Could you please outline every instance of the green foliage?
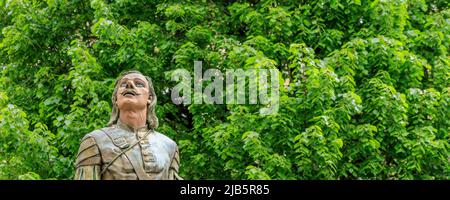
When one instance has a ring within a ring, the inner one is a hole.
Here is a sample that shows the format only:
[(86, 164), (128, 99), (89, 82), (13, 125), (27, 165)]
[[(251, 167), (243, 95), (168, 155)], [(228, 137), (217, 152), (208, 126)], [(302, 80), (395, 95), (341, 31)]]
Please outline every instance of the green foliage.
[[(403, 0), (381, 1), (351, 0), (267, 1), (160, 1), (122, 0), (118, 1), (90, 0), (65, 1), (61, 0), (0, 0), (0, 179), (71, 179), (74, 174), (74, 162), (80, 139), (84, 134), (104, 126), (109, 118), (114, 80), (122, 71), (136, 69), (152, 77), (158, 98), (157, 114), (160, 120), (159, 130), (179, 143), (181, 158), (181, 176), (190, 179), (450, 179), (450, 9), (448, 1)], [(185, 69), (192, 72), (196, 60), (202, 61), (204, 69), (277, 69), (281, 72), (279, 110), (275, 115), (259, 115), (261, 105), (211, 105), (207, 104), (177, 105), (171, 102), (170, 91), (175, 85), (167, 75), (177, 69)]]

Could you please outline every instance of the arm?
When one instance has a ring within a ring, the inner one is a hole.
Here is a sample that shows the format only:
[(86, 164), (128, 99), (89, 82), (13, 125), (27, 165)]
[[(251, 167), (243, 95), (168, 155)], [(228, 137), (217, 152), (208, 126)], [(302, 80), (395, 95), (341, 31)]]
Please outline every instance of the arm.
[(184, 180), (178, 175), (179, 167), (179, 163), (180, 163), (178, 147), (177, 146), (173, 157), (171, 163), (169, 170), (169, 179), (174, 180)]
[(77, 156), (75, 180), (101, 180), (101, 158), (99, 149), (93, 137), (87, 137), (82, 140)]

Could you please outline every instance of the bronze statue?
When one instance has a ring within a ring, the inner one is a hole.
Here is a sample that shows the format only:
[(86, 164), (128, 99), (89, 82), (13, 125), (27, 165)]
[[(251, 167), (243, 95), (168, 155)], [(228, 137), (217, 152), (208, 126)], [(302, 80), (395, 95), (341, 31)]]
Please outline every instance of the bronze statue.
[(158, 125), (158, 118), (156, 117), (155, 110), (157, 100), (153, 86), (150, 78), (137, 71), (127, 72), (116, 81), (115, 88), (112, 97), (113, 108), (111, 117), (107, 127), (92, 132), (86, 135), (82, 138), (77, 157), (75, 180), (112, 180), (116, 179), (135, 180), (157, 180), (162, 179), (179, 180), (182, 178), (178, 176), (179, 164), (179, 154), (177, 144), (172, 140), (166, 136), (155, 131)]

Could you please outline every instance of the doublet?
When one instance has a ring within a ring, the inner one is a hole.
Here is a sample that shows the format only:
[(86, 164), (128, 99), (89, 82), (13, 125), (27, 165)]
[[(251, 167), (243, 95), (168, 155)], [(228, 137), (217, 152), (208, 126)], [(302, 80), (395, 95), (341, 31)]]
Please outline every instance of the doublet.
[(178, 175), (179, 159), (178, 147), (176, 143), (166, 136), (153, 130), (145, 128), (134, 129), (120, 122), (120, 119), (118, 123), (112, 126), (93, 131), (82, 138), (76, 161), (76, 172), (75, 179), (129, 180), (137, 180), (142, 179), (146, 180), (181, 179)]

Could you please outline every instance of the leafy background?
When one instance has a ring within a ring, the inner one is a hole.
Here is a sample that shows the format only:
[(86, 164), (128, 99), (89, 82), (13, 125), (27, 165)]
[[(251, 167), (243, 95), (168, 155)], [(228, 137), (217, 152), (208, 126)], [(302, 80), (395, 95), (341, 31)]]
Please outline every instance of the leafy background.
[[(450, 49), (450, 8), (447, 0), (382, 0), (232, 1), (155, 1), (133, 0), (0, 0), (0, 179), (72, 179), (74, 174), (74, 161), (80, 138), (95, 129), (104, 127), (109, 118), (111, 107), (110, 99), (115, 78), (124, 70), (137, 69), (152, 77), (158, 97), (157, 114), (160, 120), (159, 131), (174, 139), (179, 144), (181, 156), (181, 175), (186, 179), (450, 179)], [(170, 71), (183, 68), (193, 72), (194, 60), (202, 61), (204, 69), (256, 68), (277, 69), (282, 72), (279, 113), (266, 116), (257, 114), (262, 105), (175, 105), (170, 98), (170, 91), (177, 83), (170, 80)]]

